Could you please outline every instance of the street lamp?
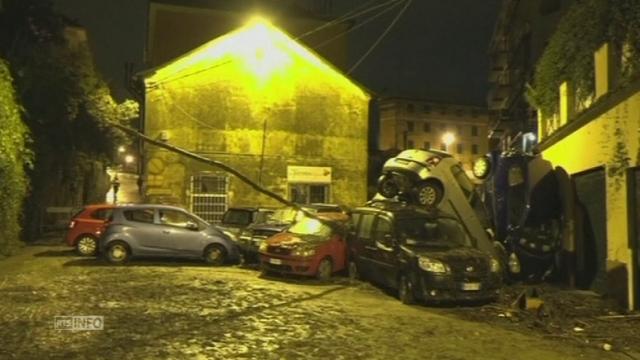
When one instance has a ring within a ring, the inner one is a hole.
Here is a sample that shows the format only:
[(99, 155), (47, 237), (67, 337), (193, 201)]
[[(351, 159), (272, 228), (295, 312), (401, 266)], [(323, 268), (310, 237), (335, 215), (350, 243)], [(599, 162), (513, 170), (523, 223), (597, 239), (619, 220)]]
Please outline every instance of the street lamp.
[(449, 152), (449, 147), (455, 140), (455, 135), (451, 132), (447, 132), (442, 135), (442, 140), (445, 145), (445, 151)]

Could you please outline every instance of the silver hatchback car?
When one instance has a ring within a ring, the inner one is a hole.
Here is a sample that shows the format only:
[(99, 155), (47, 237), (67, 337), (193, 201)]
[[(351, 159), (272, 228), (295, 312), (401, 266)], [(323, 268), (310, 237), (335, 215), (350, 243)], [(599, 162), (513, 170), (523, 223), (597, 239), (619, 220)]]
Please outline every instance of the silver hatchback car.
[(199, 258), (213, 265), (220, 265), (227, 262), (237, 261), (239, 257), (237, 245), (222, 230), (179, 207), (163, 205), (150, 204), (148, 205), (129, 205), (116, 208), (108, 220), (102, 236), (99, 241), (99, 251), (109, 262), (117, 264), (124, 263), (133, 256), (152, 257), (170, 257)]

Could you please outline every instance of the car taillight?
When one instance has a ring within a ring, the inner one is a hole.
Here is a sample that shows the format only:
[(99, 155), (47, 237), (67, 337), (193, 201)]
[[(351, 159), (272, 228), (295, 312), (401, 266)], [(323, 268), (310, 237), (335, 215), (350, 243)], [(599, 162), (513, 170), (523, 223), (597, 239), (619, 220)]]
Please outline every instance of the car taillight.
[(71, 220), (69, 224), (69, 227), (70, 229), (75, 227), (76, 222), (73, 220)]

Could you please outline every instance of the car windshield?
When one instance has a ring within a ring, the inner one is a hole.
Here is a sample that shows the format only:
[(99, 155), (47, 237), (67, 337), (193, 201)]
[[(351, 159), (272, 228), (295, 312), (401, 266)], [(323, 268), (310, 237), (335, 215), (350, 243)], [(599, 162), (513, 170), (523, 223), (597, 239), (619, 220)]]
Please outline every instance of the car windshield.
[(303, 217), (302, 219), (297, 222), (289, 228), (288, 232), (299, 235), (314, 235), (322, 237), (328, 237), (331, 233), (331, 228), (325, 224), (318, 220), (307, 217)]
[(243, 225), (247, 225), (251, 223), (252, 215), (251, 211), (247, 210), (239, 209), (229, 209), (224, 215), (222, 221), (223, 224)]
[(285, 207), (287, 208), (282, 208), (275, 210), (273, 214), (269, 218), (267, 222), (269, 223), (278, 224), (286, 223), (287, 224), (292, 223), (299, 219), (304, 215), (299, 211), (292, 207)]
[(454, 248), (458, 247), (471, 246), (471, 240), (457, 220), (446, 218), (437, 218), (437, 219), (422, 217), (400, 219), (396, 222), (400, 238), (406, 245)]

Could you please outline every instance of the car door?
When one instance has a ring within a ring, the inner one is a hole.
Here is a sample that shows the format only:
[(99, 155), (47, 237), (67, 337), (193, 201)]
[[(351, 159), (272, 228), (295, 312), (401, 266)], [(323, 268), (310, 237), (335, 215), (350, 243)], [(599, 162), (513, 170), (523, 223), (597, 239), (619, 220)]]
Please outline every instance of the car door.
[(158, 209), (158, 226), (161, 230), (161, 237), (160, 241), (165, 249), (173, 255), (189, 257), (202, 255), (203, 247), (203, 234), (200, 230), (195, 219), (185, 212), (174, 209)]
[(161, 238), (161, 230), (155, 222), (156, 213), (154, 208), (144, 208), (138, 209), (123, 210), (123, 214), (128, 223), (127, 232), (132, 242), (133, 252), (138, 255), (159, 255), (166, 254), (166, 249), (163, 248), (163, 244), (159, 241)]
[(375, 245), (371, 237), (371, 233), (373, 222), (375, 218), (375, 214), (371, 213), (361, 213), (359, 221), (356, 228), (354, 242), (351, 250), (358, 267), (358, 270), (363, 277), (371, 279), (374, 274), (373, 260), (376, 249)]
[(376, 249), (372, 253), (372, 262), (374, 265), (375, 276), (378, 281), (390, 287), (395, 287), (398, 274), (398, 265), (396, 244), (393, 237), (393, 224), (392, 219), (384, 215), (377, 215), (373, 224), (372, 239)]

